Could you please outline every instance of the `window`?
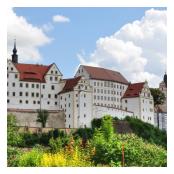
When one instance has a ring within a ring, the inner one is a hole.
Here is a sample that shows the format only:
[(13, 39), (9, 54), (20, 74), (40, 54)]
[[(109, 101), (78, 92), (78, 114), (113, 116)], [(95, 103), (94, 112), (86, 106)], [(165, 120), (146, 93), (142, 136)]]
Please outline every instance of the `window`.
[(51, 74), (53, 74), (53, 71), (51, 71)]
[(48, 94), (48, 98), (51, 98), (51, 94)]
[(127, 111), (127, 107), (125, 107), (126, 112)]
[(7, 74), (7, 78), (9, 78), (9, 74)]
[(85, 90), (87, 90), (87, 86), (85, 86)]
[(84, 114), (84, 118), (86, 118), (86, 114)]
[(97, 86), (99, 86), (99, 82), (97, 82)]
[(103, 93), (103, 89), (101, 89), (101, 93)]
[(96, 89), (94, 87), (94, 93), (96, 93)]
[(149, 101), (150, 104), (152, 104), (152, 101)]
[(7, 103), (10, 103), (10, 101), (11, 100), (7, 99)]
[(54, 85), (52, 85), (51, 88), (53, 91), (55, 89)]
[(100, 96), (97, 96), (98, 101), (100, 98)]
[(31, 96), (34, 97), (34, 92), (33, 93), (32, 91)]
[(62, 96), (60, 98), (62, 101)]
[(21, 92), (19, 94), (21, 97), (23, 93)]
[(66, 97), (65, 100), (66, 102)]
[(27, 84), (29, 83), (26, 83), (26, 87), (27, 89), (29, 85)]
[(86, 94), (84, 94), (84, 98), (86, 98)]
[(34, 86), (36, 85), (32, 84), (32, 88), (34, 88)]
[(15, 74), (15, 78), (18, 78), (18, 76), (19, 75)]
[(8, 83), (7, 81), (7, 85), (8, 87)]
[(96, 82), (94, 82), (94, 86), (96, 86)]
[(69, 117), (70, 119), (70, 115), (69, 113)]
[(15, 83), (12, 83), (12, 86), (15, 87)]
[(39, 84), (36, 84), (36, 88), (39, 88)]
[(55, 71), (55, 75), (56, 74), (59, 72)]
[(71, 127), (69, 124), (69, 129)]
[(70, 108), (70, 104), (69, 102), (69, 106)]
[(15, 96), (15, 92), (13, 92), (13, 96)]
[(41, 94), (41, 98), (43, 98), (43, 94)]
[(55, 94), (55, 98), (57, 98), (57, 94)]
[(47, 104), (49, 105), (50, 103), (48, 100)]
[(23, 87), (23, 83), (20, 83), (20, 87)]
[(66, 103), (65, 106), (66, 108)]
[(127, 103), (127, 100), (125, 100), (125, 103)]
[(25, 103), (28, 104), (28, 100), (26, 100)]
[(86, 107), (86, 103), (84, 103), (84, 107)]
[(36, 93), (36, 97), (39, 97), (39, 93)]
[(97, 93), (100, 93), (100, 91), (101, 90), (97, 89)]
[(110, 94), (110, 91), (108, 89), (108, 94)]
[(11, 71), (13, 71), (13, 67), (11, 67)]
[(77, 106), (78, 107), (79, 107), (78, 103)]
[(108, 97), (108, 101), (110, 101), (110, 97)]
[(22, 100), (19, 100), (20, 105), (22, 102)]
[(55, 102), (55, 105), (57, 105), (57, 102)]
[(37, 101), (37, 104), (40, 104), (40, 101)]
[(96, 95), (94, 95), (94, 99), (96, 99)]
[(52, 76), (50, 76), (50, 81), (52, 81)]
[(59, 78), (55, 77), (55, 81), (59, 80), (57, 79)]
[(33, 104), (36, 104), (36, 101), (33, 101)]
[(103, 100), (103, 96), (101, 96), (101, 100)]
[(42, 88), (45, 89), (45, 85), (42, 85)]
[(9, 96), (9, 92), (7, 92), (7, 96)]
[(103, 83), (101, 81), (101, 87), (103, 87)]

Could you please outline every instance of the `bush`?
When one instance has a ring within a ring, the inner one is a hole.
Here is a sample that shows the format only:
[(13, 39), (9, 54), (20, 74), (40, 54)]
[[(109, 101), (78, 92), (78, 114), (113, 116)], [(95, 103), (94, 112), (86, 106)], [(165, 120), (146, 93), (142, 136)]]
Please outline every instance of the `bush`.
[(92, 138), (93, 134), (94, 131), (90, 128), (80, 128), (78, 129), (77, 130), (77, 131), (73, 133), (73, 136), (75, 139), (79, 137), (81, 138), (90, 139)]
[(21, 150), (17, 149), (19, 148), (8, 146), (7, 149), (7, 166), (10, 167), (17, 167), (19, 162), (19, 158), (22, 153)]
[(92, 129), (99, 128), (101, 127), (101, 120), (103, 119), (99, 118), (100, 119), (94, 118), (96, 119), (93, 119), (91, 123), (92, 127)]
[(124, 120), (128, 121), (129, 124), (134, 133), (140, 137), (141, 137), (151, 143), (156, 143), (154, 144), (160, 145), (166, 148), (167, 148), (167, 135), (165, 130), (161, 130), (148, 123), (146, 123), (138, 119), (129, 117), (126, 117)]
[(18, 133), (18, 129), (19, 129), (16, 124), (17, 123), (16, 121), (16, 117), (14, 115), (10, 114), (7, 116), (7, 144), (11, 146), (17, 146), (23, 143), (23, 141), (22, 136)]
[(27, 152), (20, 156), (19, 160), (19, 164), (17, 164), (21, 167), (33, 167), (40, 166), (40, 162), (43, 155), (43, 152), (42, 148), (41, 148), (35, 147), (37, 148), (33, 148), (30, 152)]

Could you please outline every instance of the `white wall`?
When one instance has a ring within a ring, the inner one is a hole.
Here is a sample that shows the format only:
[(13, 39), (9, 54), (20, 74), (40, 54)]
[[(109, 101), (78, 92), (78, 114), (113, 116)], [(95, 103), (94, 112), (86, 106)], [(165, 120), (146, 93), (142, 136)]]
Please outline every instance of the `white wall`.
[(112, 117), (116, 117), (120, 119), (123, 119), (127, 116), (131, 116), (129, 117), (133, 116), (133, 112), (129, 112), (119, 109), (100, 106), (94, 105), (93, 108), (93, 117), (96, 118), (101, 118), (106, 115), (111, 115)]

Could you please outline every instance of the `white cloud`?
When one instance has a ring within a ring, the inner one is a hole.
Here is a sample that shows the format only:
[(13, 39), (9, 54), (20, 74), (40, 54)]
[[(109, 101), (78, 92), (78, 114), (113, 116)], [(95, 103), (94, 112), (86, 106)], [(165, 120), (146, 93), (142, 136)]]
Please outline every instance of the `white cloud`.
[(70, 22), (70, 19), (68, 17), (60, 15), (57, 15), (53, 16), (52, 20), (54, 21), (52, 22), (57, 22), (61, 23), (66, 22)]
[(100, 66), (113, 69), (119, 71), (124, 74), (128, 81), (137, 82), (147, 80), (150, 86), (157, 87), (162, 79), (161, 75), (163, 74), (166, 69), (166, 45), (167, 47), (166, 38), (166, 10), (159, 10), (151, 9), (146, 11), (144, 16), (141, 19), (125, 25), (117, 32), (110, 36), (103, 37), (98, 39), (96, 43), (96, 48), (93, 53), (90, 54), (90, 56), (81, 55), (77, 54), (81, 64), (87, 64)]
[(17, 16), (13, 10), (12, 9), (8, 9), (8, 14), (7, 12), (8, 18), (7, 31), (7, 35), (8, 51), (7, 49), (8, 58), (12, 58), (11, 57), (13, 46), (13, 41), (15, 37), (17, 41), (17, 45), (19, 61), (24, 62), (29, 61), (33, 62), (37, 62), (41, 60), (42, 57), (39, 51), (39, 47), (43, 46), (49, 43), (53, 40), (47, 36), (44, 32), (43, 29), (38, 27), (31, 24), (22, 16)]

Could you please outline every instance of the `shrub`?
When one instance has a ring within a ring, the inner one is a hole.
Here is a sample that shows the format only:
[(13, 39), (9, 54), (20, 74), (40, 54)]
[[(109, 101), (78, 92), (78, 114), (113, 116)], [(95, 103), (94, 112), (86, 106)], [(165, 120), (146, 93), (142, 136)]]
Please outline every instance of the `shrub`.
[(167, 135), (165, 130), (161, 130), (148, 123), (146, 123), (138, 119), (129, 117), (126, 117), (125, 119), (130, 125), (130, 126), (134, 133), (140, 137), (141, 137), (151, 143), (156, 143), (154, 144), (160, 145), (166, 148), (167, 148)]
[(91, 123), (92, 127), (92, 129), (99, 128), (101, 127), (101, 120), (103, 119), (99, 118), (98, 119), (96, 118), (94, 119), (93, 119)]
[(40, 166), (40, 162), (43, 155), (43, 151), (42, 148), (35, 147), (37, 148), (33, 148), (30, 152), (27, 152), (20, 156), (19, 161), (19, 166), (22, 167), (31, 167)]
[(16, 119), (16, 117), (14, 115), (10, 114), (7, 116), (7, 144), (13, 146), (17, 146), (23, 143), (23, 141), (22, 136), (18, 133), (18, 129), (19, 129), (16, 124), (17, 124)]
[(90, 128), (80, 128), (78, 129), (77, 130), (77, 131), (73, 133), (73, 135), (75, 139), (78, 138), (78, 137), (87, 139), (91, 139), (93, 135), (93, 130)]
[(67, 150), (60, 150), (59, 153), (52, 154), (50, 153), (45, 153), (43, 156), (41, 160), (40, 166), (49, 167), (64, 167), (62, 166), (69, 167), (82, 167), (93, 166), (93, 163), (89, 160), (87, 156), (84, 155), (83, 151), (81, 151), (77, 146), (71, 151)]
[(8, 146), (7, 149), (7, 166), (10, 167), (17, 167), (19, 162), (19, 158), (22, 153), (21, 150), (17, 149), (19, 148)]

